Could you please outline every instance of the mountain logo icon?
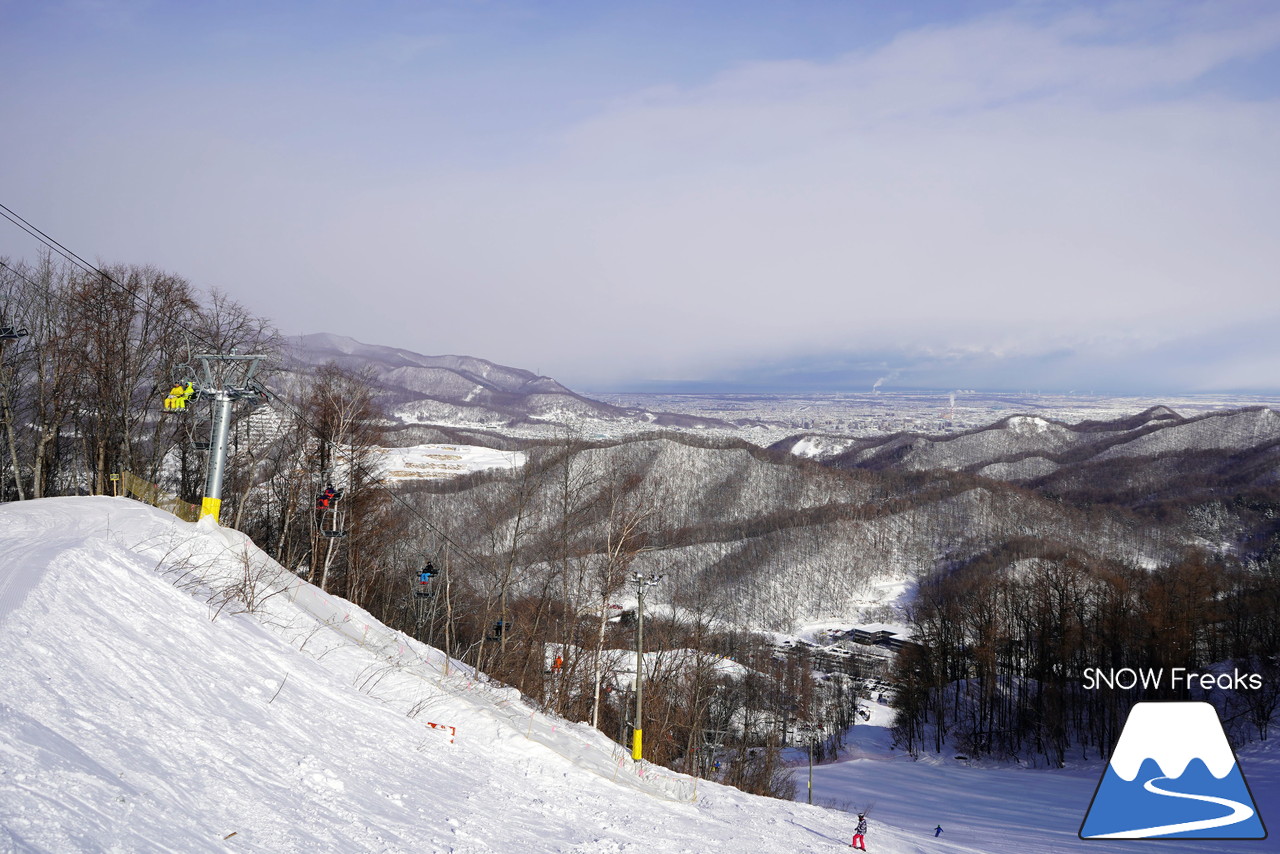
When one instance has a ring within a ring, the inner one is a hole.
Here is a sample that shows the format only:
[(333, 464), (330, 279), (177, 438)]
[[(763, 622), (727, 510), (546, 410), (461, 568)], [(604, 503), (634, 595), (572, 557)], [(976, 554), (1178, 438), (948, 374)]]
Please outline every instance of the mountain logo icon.
[(1079, 831), (1081, 839), (1191, 838), (1196, 839), (1265, 839), (1268, 833), (1213, 705), (1203, 702), (1145, 702), (1134, 705)]

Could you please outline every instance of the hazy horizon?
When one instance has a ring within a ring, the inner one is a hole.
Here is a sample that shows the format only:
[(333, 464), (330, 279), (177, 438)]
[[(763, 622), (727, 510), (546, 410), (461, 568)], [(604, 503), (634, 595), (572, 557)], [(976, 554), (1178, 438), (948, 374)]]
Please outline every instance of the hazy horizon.
[[(827, 356), (758, 365), (753, 376), (750, 366), (730, 375), (692, 380), (652, 378), (610, 384), (575, 384), (560, 376), (540, 370), (538, 364), (507, 364), (503, 366), (526, 371), (561, 382), (572, 391), (583, 394), (692, 395), (737, 394), (798, 395), (897, 393), (948, 394), (1068, 395), (1142, 398), (1215, 396), (1273, 398), (1280, 400), (1280, 388), (1202, 388), (1108, 385), (1106, 381), (1085, 385), (1042, 385), (972, 386), (958, 381), (968, 374), (962, 366), (952, 367), (950, 372), (932, 371), (926, 358), (912, 365), (905, 356), (895, 362), (906, 367), (888, 368), (888, 361), (849, 364), (837, 356)], [(417, 355), (434, 357), (451, 356), (477, 358), (504, 364), (475, 353), (423, 353)], [(361, 344), (415, 352), (411, 348), (380, 341), (357, 341)], [(321, 333), (307, 333), (351, 338), (331, 330)]]
[[(385, 4), (224, 3), (53, 0), (0, 4), (0, 67), (15, 84), (0, 90), (3, 203), (87, 259), (154, 265), (229, 294), (291, 333), (323, 329), (424, 353), (456, 352), (530, 368), (580, 388), (749, 383), (834, 388), (874, 383), (944, 387), (1274, 391), (1279, 388), (1280, 256), (1280, 6), (1260, 0), (1158, 4), (1141, 0), (902, 2), (529, 2)], [(39, 244), (0, 220), (0, 256), (34, 260)]]

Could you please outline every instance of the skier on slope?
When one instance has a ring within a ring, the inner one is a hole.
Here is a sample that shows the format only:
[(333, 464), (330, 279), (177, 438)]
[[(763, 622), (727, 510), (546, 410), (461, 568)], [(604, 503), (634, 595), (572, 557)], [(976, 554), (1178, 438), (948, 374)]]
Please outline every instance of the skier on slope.
[(940, 824), (935, 827), (935, 839), (942, 834), (943, 830)]
[(865, 851), (865, 834), (867, 830), (867, 822), (864, 814), (858, 814), (859, 820), (852, 838), (851, 847)]

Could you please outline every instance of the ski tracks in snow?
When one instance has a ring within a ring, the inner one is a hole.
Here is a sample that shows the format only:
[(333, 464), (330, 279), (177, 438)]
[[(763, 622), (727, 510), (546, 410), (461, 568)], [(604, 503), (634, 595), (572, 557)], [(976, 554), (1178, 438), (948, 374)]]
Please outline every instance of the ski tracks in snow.
[(46, 554), (51, 550), (59, 550), (56, 540), (51, 540), (46, 518), (30, 517), (23, 512), (20, 504), (0, 507), (0, 526), (6, 530), (6, 548), (0, 556), (0, 624), (6, 616), (19, 608), (41, 579), (48, 564), (46, 560), (31, 559), (32, 554)]

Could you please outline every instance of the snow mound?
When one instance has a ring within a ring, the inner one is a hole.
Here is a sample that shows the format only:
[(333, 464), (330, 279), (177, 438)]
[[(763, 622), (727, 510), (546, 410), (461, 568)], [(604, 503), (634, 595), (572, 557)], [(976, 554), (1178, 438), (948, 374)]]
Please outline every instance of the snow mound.
[(815, 435), (807, 435), (797, 441), (791, 448), (791, 452), (797, 456), (805, 457), (813, 459), (823, 459), (837, 455), (847, 450), (854, 444), (856, 440), (849, 438)]
[(1058, 425), (1054, 425), (1045, 419), (1038, 416), (1013, 416), (1006, 421), (1006, 429), (1020, 434), (1036, 434), (1048, 432), (1056, 427), (1059, 430), (1066, 429)]

